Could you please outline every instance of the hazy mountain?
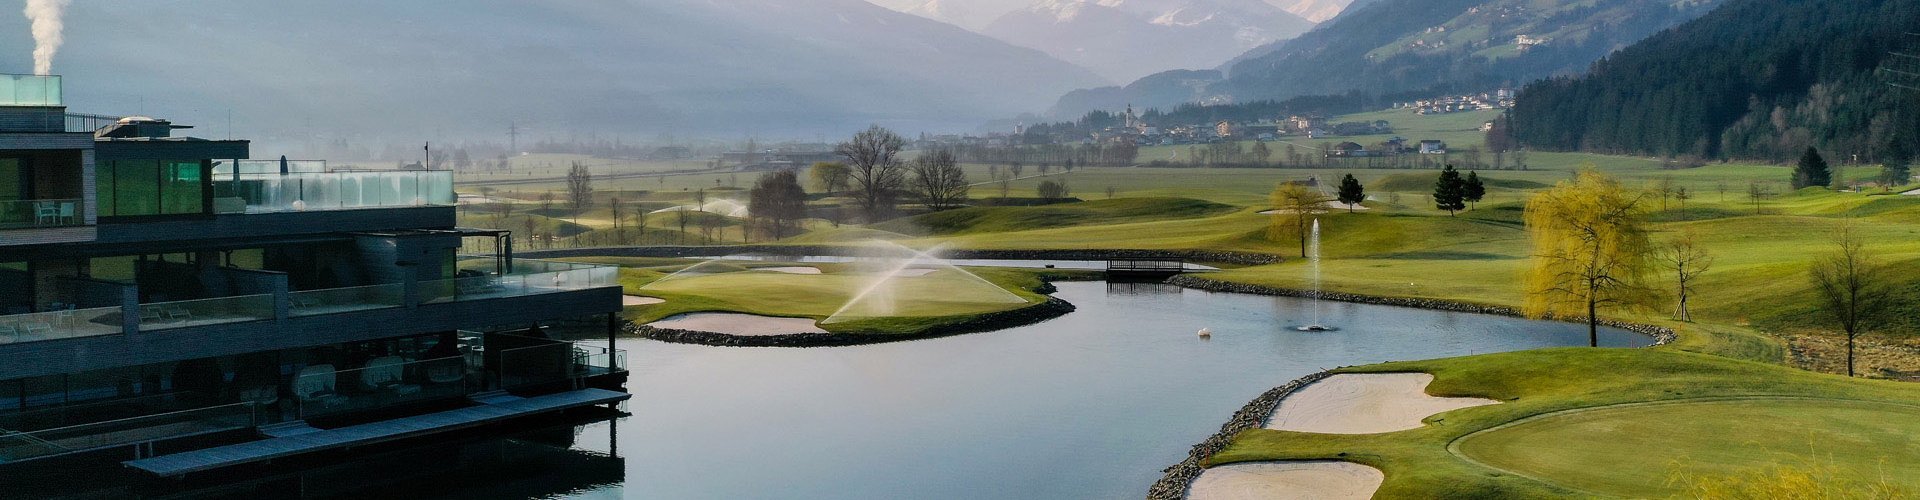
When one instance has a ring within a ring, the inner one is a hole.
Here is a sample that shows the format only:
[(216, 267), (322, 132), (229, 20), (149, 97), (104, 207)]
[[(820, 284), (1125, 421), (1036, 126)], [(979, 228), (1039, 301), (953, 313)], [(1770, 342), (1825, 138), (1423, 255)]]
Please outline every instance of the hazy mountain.
[(1033, 0), (872, 0), (877, 4), (900, 11), (956, 25), (972, 30), (979, 31), (995, 20), (1009, 12), (1026, 7)]
[(1215, 70), (1173, 70), (1145, 77), (1125, 86), (1105, 87), (1077, 90), (1067, 93), (1047, 112), (1046, 117), (1053, 120), (1068, 120), (1078, 118), (1093, 110), (1119, 110), (1131, 105), (1139, 112), (1152, 108), (1169, 109), (1183, 103), (1221, 101), (1224, 97), (1211, 93), (1210, 88), (1222, 79), (1222, 72)]
[[(66, 14), (66, 43), (54, 62), (55, 72), (66, 75), (66, 99), (75, 112), (149, 114), (201, 126), (200, 135), (221, 135), (230, 109), (238, 137), (338, 135), (424, 137), (470, 134), (503, 135), (509, 119), (533, 128), (535, 136), (598, 133), (609, 136), (778, 134), (837, 135), (875, 121), (908, 131), (969, 129), (986, 119), (1043, 108), (1067, 90), (1104, 83), (1096, 75), (1053, 58), (942, 23), (889, 10), (860, 0), (671, 0), (516, 2), (331, 0), (290, 1), (194, 0), (170, 2), (75, 2)], [(21, 73), (29, 69), (31, 40), (22, 15), (0, 16), (0, 30), (15, 49), (0, 52), (0, 69)]]
[(1598, 0), (1583, 2), (1544, 2), (1536, 0), (1362, 0), (1309, 34), (1252, 51), (1260, 55), (1240, 59), (1229, 68), (1227, 85), (1217, 90), (1242, 101), (1361, 90), (1381, 94), (1429, 89), (1474, 90), (1505, 84), (1515, 85), (1550, 75), (1575, 73), (1615, 50), (1710, 11), (1721, 0)]
[(1035, 48), (1118, 81), (1129, 81), (1166, 70), (1188, 68), (1210, 68), (1252, 48), (1298, 35), (1313, 27), (1312, 23), (1261, 0), (1040, 0), (1029, 7), (1006, 14), (983, 29), (983, 33), (1022, 46)]
[(1323, 22), (1338, 15), (1349, 6), (1354, 0), (1267, 0), (1272, 4), (1300, 17), (1316, 23)]

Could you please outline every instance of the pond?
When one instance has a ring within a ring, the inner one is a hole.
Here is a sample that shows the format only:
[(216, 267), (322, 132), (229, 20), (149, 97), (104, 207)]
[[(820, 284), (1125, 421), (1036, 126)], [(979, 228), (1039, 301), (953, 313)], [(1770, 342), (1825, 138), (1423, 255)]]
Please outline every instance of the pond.
[[(1079, 311), (1049, 322), (997, 332), (892, 344), (816, 349), (724, 348), (623, 340), (630, 357), (631, 416), (572, 428), (574, 450), (617, 453), (624, 464), (623, 480), (580, 479), (558, 498), (749, 498), (1135, 498), (1246, 402), (1271, 388), (1315, 371), (1340, 366), (1586, 344), (1585, 326), (1428, 310), (1327, 302), (1320, 305), (1322, 320), (1342, 330), (1312, 334), (1293, 330), (1312, 316), (1310, 300), (1198, 291), (1158, 284), (1065, 282), (1055, 295), (1079, 306)], [(1606, 329), (1600, 338), (1605, 346), (1644, 346), (1651, 340), (1624, 330)], [(1214, 330), (1210, 341), (1195, 336), (1202, 326)]]
[[(636, 339), (619, 341), (629, 353), (629, 416), (608, 420), (544, 420), (508, 435), (478, 433), (456, 440), (364, 455), (262, 477), (235, 478), (211, 489), (182, 485), (189, 495), (214, 497), (292, 494), (318, 497), (792, 499), (837, 498), (973, 499), (978, 498), (1109, 499), (1141, 497), (1166, 467), (1176, 463), (1248, 401), (1301, 375), (1341, 366), (1586, 344), (1585, 325), (1327, 301), (1319, 306), (1321, 321), (1341, 329), (1336, 332), (1295, 331), (1314, 316), (1311, 300), (1199, 291), (1160, 284), (1061, 282), (1055, 295), (1078, 306), (1078, 311), (1045, 323), (988, 333), (867, 346), (804, 349), (707, 347)], [(117, 466), (100, 480), (81, 480), (93, 471), (49, 469), (47, 483), (123, 496)], [(1645, 346), (1651, 339), (1624, 330), (1604, 329), (1600, 341), (1609, 347)], [(1195, 335), (1201, 327), (1213, 330), (1210, 340)]]

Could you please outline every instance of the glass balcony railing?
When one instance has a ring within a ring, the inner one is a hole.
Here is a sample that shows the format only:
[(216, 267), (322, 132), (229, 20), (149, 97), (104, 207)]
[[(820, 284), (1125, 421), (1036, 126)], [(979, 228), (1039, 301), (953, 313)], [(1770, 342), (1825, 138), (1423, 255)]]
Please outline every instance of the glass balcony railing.
[(0, 75), (0, 106), (63, 106), (61, 77), (52, 75)]
[[(419, 282), (419, 303), (426, 304), (518, 297), (617, 286), (618, 267), (600, 265), (517, 259), (512, 273)], [(273, 294), (252, 295), (141, 304), (130, 313), (138, 315), (137, 330), (142, 332), (276, 319), (276, 302)], [(6, 344), (125, 334), (123, 319), (129, 313), (118, 307), (71, 309), (0, 316), (0, 344)], [(407, 307), (406, 284), (396, 283), (368, 286), (299, 291), (287, 294), (287, 311), (291, 318), (382, 309)]]
[(399, 307), (405, 306), (405, 286), (400, 283), (367, 286), (294, 292), (289, 294), (290, 306), (289, 315), (297, 317)]
[(17, 461), (152, 442), (158, 440), (250, 428), (257, 423), (253, 402), (225, 405), (25, 432), (0, 429), (0, 463)]
[(122, 310), (119, 306), (105, 308), (65, 309), (46, 312), (0, 316), (0, 344), (5, 344), (120, 334), (123, 330), (121, 321)]
[(622, 371), (626, 369), (626, 351), (577, 343), (562, 343), (502, 350), (498, 354), (498, 372), (500, 389), (512, 389), (550, 384)]
[(254, 321), (271, 320), (275, 318), (274, 296), (270, 294), (261, 294), (196, 300), (143, 304), (139, 307), (141, 331), (147, 331)]
[[(421, 282), (422, 303), (434, 303), (530, 295), (579, 290), (617, 285), (618, 267), (564, 262), (517, 259), (509, 272), (504, 275), (477, 276)], [(493, 260), (462, 260), (461, 268), (471, 270), (491, 270)]]
[(28, 200), (0, 201), (0, 229), (41, 228), (85, 225), (85, 215), (82, 207), (83, 199), (52, 199), (50, 200)]
[(308, 419), (427, 401), (464, 397), (473, 387), (466, 358), (461, 356), (415, 361), (408, 361), (396, 356), (370, 359), (363, 367), (336, 371), (332, 365), (315, 365), (303, 369), (292, 381), (292, 393), (299, 406), (299, 418)]
[(216, 174), (214, 180), (216, 211), (222, 213), (264, 213), (428, 206), (453, 206), (455, 202), (452, 171), (378, 171), (278, 173), (277, 161), (273, 173), (236, 173)]

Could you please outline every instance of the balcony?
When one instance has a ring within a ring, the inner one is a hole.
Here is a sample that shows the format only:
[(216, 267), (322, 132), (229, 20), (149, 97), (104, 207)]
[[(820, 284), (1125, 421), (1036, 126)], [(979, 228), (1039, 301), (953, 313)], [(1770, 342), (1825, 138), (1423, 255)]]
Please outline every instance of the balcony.
[(215, 211), (224, 214), (243, 213), (250, 214), (455, 205), (452, 171), (328, 171), (324, 162), (242, 160), (231, 166), (217, 167), (214, 175)]
[(35, 107), (54, 107), (63, 106), (61, 77), (53, 75), (0, 75), (0, 106)]
[[(154, 333), (201, 327), (306, 318), (330, 315), (537, 296), (617, 286), (617, 267), (561, 262), (521, 260), (503, 274), (357, 287), (264, 294), (83, 309), (61, 309), (32, 313), (0, 316), (0, 344), (18, 344), (145, 333)], [(462, 265), (477, 268), (480, 262), (492, 263), (491, 258), (468, 260)]]
[(47, 200), (28, 200), (0, 201), (0, 230), (12, 229), (69, 227), (85, 225), (85, 217), (81, 199), (49, 199)]

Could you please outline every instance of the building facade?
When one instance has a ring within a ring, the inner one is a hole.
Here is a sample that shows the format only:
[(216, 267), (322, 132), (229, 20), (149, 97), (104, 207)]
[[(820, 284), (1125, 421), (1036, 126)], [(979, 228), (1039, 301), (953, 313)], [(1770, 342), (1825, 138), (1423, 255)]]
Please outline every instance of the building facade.
[[(457, 227), (452, 171), (332, 169), (320, 161), (250, 160), (250, 142), (179, 137), (180, 125), (141, 116), (110, 120), (66, 114), (58, 76), (0, 76), (0, 361), (0, 475), (9, 464), (55, 457), (98, 455), (161, 475), (241, 464), (191, 454), (224, 447), (271, 445), (293, 433), (314, 437), (312, 450), (356, 445), (341, 430), (492, 406), (489, 421), (571, 406), (505, 403), (589, 391), (595, 404), (624, 398), (624, 355), (609, 344), (622, 297), (612, 267), (515, 259), (506, 232)], [(607, 343), (558, 341), (551, 326), (584, 318), (605, 323)], [(402, 436), (429, 434), (439, 429), (415, 426)]]

